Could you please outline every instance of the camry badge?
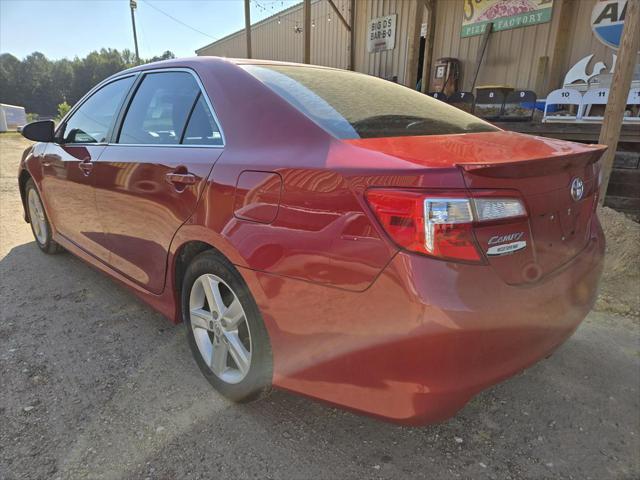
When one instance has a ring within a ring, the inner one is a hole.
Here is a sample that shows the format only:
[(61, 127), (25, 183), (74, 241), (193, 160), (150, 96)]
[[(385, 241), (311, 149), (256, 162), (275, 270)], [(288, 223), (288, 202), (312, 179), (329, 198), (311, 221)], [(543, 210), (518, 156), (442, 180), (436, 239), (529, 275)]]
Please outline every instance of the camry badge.
[(574, 201), (578, 201), (582, 199), (584, 191), (584, 185), (583, 180), (579, 177), (575, 177), (571, 182), (571, 190), (570, 188), (571, 196)]
[(488, 241), (488, 245), (493, 245), (500, 244), (506, 242), (513, 242), (521, 240), (524, 236), (524, 232), (516, 232), (509, 234), (492, 236)]

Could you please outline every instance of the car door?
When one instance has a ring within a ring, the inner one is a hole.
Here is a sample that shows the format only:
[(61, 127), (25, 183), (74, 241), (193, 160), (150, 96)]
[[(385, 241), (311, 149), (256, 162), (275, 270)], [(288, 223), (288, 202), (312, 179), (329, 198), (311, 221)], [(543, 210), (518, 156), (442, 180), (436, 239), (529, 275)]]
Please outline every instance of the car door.
[(139, 78), (133, 95), (114, 134), (113, 141), (104, 151), (94, 167), (97, 209), (107, 234), (106, 243), (110, 251), (109, 263), (114, 268), (149, 291), (159, 293), (163, 291), (169, 246), (176, 231), (192, 214), (210, 171), (222, 151), (223, 139), (209, 102), (196, 75), (188, 69), (171, 69), (146, 72)]
[(93, 166), (105, 149), (118, 113), (135, 77), (131, 75), (107, 83), (88, 96), (71, 114), (59, 128), (56, 135), (59, 140), (46, 146), (42, 161), (43, 175), (41, 189), (48, 208), (48, 212), (57, 232), (87, 252), (104, 261), (108, 260), (109, 252), (104, 242), (104, 232), (96, 208)]

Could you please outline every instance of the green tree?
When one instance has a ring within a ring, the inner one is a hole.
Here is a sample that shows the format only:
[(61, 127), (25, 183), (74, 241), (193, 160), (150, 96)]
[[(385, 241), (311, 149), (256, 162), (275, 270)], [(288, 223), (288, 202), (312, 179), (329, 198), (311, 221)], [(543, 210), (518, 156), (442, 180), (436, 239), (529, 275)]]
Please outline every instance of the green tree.
[(23, 97), (21, 89), (19, 87), (18, 80), (20, 76), (20, 70), (22, 66), (21, 62), (13, 55), (7, 53), (0, 55), (0, 103), (15, 104), (21, 105)]
[(121, 51), (121, 56), (125, 65), (129, 68), (135, 66), (136, 64), (135, 58), (135, 54), (130, 50), (129, 49), (125, 49)]
[[(21, 60), (7, 53), (0, 55), (0, 102), (24, 106), (28, 112), (54, 116), (59, 113), (58, 108), (63, 102), (71, 106), (99, 82), (112, 75), (136, 64), (134, 54), (128, 49), (121, 51), (110, 48), (92, 52), (83, 58), (66, 59), (51, 61), (41, 53), (35, 52)], [(175, 58), (172, 52), (166, 51), (161, 55), (141, 62), (144, 63)]]
[(18, 80), (23, 96), (23, 105), (28, 112), (49, 113), (55, 112), (57, 104), (51, 75), (52, 71), (52, 64), (41, 52), (35, 52), (27, 56), (23, 61)]
[(71, 100), (71, 92), (74, 76), (74, 63), (66, 59), (63, 59), (52, 63), (51, 77), (52, 85), (56, 92), (51, 92), (54, 98), (56, 104)]
[(64, 101), (58, 105), (57, 110), (58, 114), (57, 116), (57, 120), (60, 120), (70, 111), (71, 107), (66, 101)]
[(176, 58), (174, 54), (170, 51), (166, 50), (163, 54), (159, 56), (155, 56), (148, 60), (142, 63), (151, 63), (153, 62), (165, 60), (172, 59)]
[(100, 52), (92, 52), (83, 59), (77, 61), (71, 95), (71, 101), (74, 103), (78, 100), (89, 90), (98, 83), (108, 77), (126, 68), (127, 67), (120, 53), (114, 49), (101, 49)]

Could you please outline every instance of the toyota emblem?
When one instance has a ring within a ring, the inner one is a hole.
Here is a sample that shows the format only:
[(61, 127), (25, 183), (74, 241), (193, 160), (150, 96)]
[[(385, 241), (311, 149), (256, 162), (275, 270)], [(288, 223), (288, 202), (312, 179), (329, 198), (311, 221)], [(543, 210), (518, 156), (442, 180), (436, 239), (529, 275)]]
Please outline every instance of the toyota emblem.
[(571, 196), (576, 202), (582, 199), (584, 192), (584, 184), (582, 179), (576, 176), (571, 183)]

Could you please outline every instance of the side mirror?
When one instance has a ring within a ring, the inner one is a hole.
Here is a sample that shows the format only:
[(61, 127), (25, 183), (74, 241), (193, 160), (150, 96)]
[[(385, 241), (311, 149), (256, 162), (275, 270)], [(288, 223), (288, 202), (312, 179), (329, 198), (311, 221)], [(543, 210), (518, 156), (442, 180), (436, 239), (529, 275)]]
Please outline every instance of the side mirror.
[(27, 139), (38, 142), (52, 142), (54, 139), (54, 130), (55, 128), (53, 120), (45, 120), (29, 123), (23, 127), (21, 133)]

